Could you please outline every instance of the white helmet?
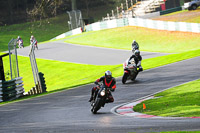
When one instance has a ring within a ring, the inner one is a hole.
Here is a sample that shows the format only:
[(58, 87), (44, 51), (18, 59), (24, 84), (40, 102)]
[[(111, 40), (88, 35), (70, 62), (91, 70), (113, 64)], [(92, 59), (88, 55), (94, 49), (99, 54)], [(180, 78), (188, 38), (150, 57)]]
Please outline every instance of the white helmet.
[(111, 70), (110, 72), (109, 70), (105, 72), (105, 75), (106, 79), (111, 79), (112, 77), (112, 75)]

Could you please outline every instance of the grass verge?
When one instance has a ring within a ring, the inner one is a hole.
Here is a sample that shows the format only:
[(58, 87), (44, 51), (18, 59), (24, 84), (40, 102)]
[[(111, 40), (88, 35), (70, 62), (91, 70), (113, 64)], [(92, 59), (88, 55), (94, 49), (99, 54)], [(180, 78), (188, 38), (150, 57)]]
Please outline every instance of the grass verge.
[(41, 24), (40, 23), (40, 22), (31, 22), (20, 24), (16, 24), (8, 26), (0, 26), (0, 52), (7, 51), (8, 49), (8, 45), (9, 41), (13, 38), (18, 38), (16, 37), (21, 36), (24, 42), (25, 47), (26, 46), (30, 45), (30, 36), (33, 35), (35, 36), (38, 42), (49, 40), (58, 35), (68, 31), (67, 16), (67, 14), (65, 14), (57, 17), (46, 20), (43, 20)]
[(172, 53), (183, 52), (198, 49), (200, 48), (200, 34), (194, 33), (179, 32), (171, 31), (164, 31), (145, 28), (138, 27), (126, 26), (127, 27), (123, 27), (98, 31), (87, 32), (85, 33), (69, 37), (67, 37), (65, 42), (69, 43), (85, 45), (90, 45), (99, 47), (103, 47), (121, 49), (126, 49), (130, 50), (132, 41), (135, 40), (139, 43), (141, 52), (142, 51), (148, 51), (161, 52)]
[[(95, 65), (79, 64), (71, 63), (56, 61), (41, 59), (37, 59), (38, 68), (40, 72), (43, 72), (45, 77), (48, 90), (46, 91), (53, 91), (72, 87), (90, 83), (94, 82), (96, 79), (103, 75), (106, 70), (109, 70), (113, 72), (113, 77), (118, 77), (123, 75), (123, 71), (122, 64), (116, 65)], [(172, 54), (164, 56), (147, 59), (142, 60), (142, 65), (144, 69), (145, 70), (168, 64), (187, 59), (192, 58), (198, 56), (200, 56), (200, 49), (193, 51), (180, 53), (178, 54)], [(24, 87), (26, 91), (30, 90), (34, 85), (34, 84), (30, 62), (28, 57), (24, 57), (20, 56), (18, 57), (19, 63), (19, 70), (20, 74), (23, 78), (24, 83)], [(4, 60), (4, 66), (5, 72), (9, 72), (9, 57), (6, 57), (2, 60)], [(6, 75), (8, 80), (9, 79), (8, 75)]]
[[(44, 73), (45, 78), (47, 86), (47, 91), (53, 91), (62, 89), (74, 86), (77, 86), (90, 83), (95, 81), (98, 78), (103, 75), (106, 70), (110, 70), (114, 72), (120, 65), (97, 65), (79, 64), (64, 62), (49, 60), (41, 59), (37, 59), (37, 63), (39, 71)], [(26, 91), (30, 90), (34, 85), (34, 83), (31, 66), (29, 57), (24, 57), (20, 56), (18, 57), (19, 65), (19, 70), (20, 74), (23, 78), (24, 83), (24, 87)], [(4, 66), (5, 72), (9, 72), (9, 57), (5, 57), (4, 60)], [(10, 79), (9, 78), (6, 74), (8, 80)], [(115, 74), (112, 76), (116, 76)]]
[[(172, 88), (160, 93), (156, 94), (155, 97), (159, 97), (159, 98), (148, 100), (141, 103), (134, 107), (134, 111), (139, 112), (140, 112), (151, 115), (161, 116), (180, 117), (195, 117), (200, 116), (200, 102), (199, 104), (200, 99), (199, 94), (200, 96), (200, 78), (199, 80), (193, 81), (176, 87)], [(142, 108), (143, 103), (145, 103), (146, 107), (146, 108), (144, 111)]]

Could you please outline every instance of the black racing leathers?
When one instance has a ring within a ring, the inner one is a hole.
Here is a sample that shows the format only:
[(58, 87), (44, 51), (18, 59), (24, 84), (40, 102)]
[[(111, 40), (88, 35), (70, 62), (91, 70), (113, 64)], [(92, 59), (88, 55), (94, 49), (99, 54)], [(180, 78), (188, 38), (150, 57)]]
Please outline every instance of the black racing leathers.
[(140, 63), (138, 62), (142, 60), (142, 58), (140, 55), (137, 57), (134, 55), (133, 55), (129, 58), (129, 62), (133, 57), (137, 66), (138, 63)]

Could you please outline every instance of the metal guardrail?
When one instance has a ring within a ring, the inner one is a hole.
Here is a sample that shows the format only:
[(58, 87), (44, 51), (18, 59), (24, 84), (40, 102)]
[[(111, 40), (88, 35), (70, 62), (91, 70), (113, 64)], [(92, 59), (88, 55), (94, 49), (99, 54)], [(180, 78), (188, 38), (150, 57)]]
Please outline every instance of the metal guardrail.
[(22, 94), (25, 92), (23, 86), (23, 84), (22, 77), (19, 77), (8, 81), (4, 81), (0, 80), (0, 102), (5, 101), (10, 101), (18, 98), (24, 95)]

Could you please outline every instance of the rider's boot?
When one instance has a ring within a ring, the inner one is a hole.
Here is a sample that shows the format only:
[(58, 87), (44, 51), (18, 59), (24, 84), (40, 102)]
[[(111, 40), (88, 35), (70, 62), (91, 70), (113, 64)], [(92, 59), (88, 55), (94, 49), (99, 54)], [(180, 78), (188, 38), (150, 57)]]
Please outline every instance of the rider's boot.
[(93, 100), (93, 96), (91, 96), (88, 102), (91, 102)]
[(94, 88), (92, 88), (91, 95), (91, 96), (88, 102), (91, 102), (93, 100)]

